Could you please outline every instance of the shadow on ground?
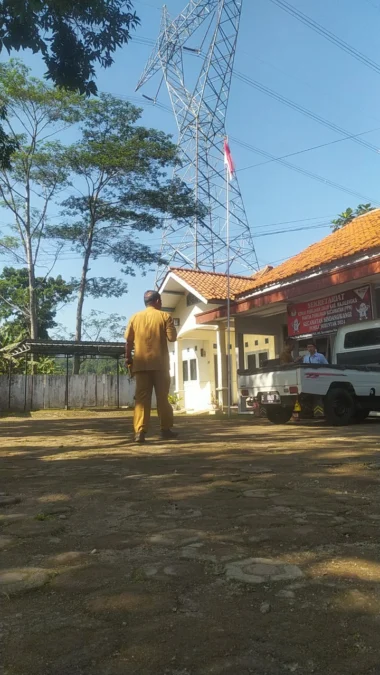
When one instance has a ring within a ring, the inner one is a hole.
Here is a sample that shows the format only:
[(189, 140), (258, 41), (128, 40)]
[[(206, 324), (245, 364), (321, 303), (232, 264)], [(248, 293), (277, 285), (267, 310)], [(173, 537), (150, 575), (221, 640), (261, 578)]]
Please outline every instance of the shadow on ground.
[[(249, 419), (179, 418), (180, 442), (159, 443), (154, 424), (150, 445), (140, 447), (131, 442), (131, 418), (121, 414), (105, 417), (73, 417), (69, 414), (63, 418), (15, 419), (0, 421), (2, 478), (0, 517), (1, 660), (5, 675), (276, 675), (287, 673), (330, 675), (380, 675), (380, 545), (378, 536), (380, 521), (380, 425), (377, 420), (344, 429), (330, 428), (322, 424), (275, 426)], [(271, 560), (271, 575), (266, 567), (257, 568), (251, 558)], [(295, 574), (276, 579), (279, 563)]]

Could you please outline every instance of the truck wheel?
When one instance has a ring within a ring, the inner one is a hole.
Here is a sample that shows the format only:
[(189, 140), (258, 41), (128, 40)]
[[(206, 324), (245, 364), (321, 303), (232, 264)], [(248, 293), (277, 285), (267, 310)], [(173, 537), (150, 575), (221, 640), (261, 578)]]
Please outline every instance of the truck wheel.
[(325, 417), (328, 424), (335, 426), (342, 426), (347, 425), (352, 422), (355, 414), (355, 403), (351, 394), (345, 388), (334, 388), (329, 391), (325, 399), (324, 406)]
[(355, 411), (352, 421), (357, 424), (363, 423), (368, 416), (369, 416), (370, 410), (368, 409), (360, 409)]
[(268, 420), (274, 424), (285, 424), (291, 419), (293, 411), (292, 408), (287, 407), (275, 406), (266, 407), (266, 413)]

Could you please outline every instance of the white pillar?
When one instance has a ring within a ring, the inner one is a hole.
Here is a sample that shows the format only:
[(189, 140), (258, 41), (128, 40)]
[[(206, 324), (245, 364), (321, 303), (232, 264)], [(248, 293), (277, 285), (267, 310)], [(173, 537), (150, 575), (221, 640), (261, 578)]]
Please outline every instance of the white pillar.
[(178, 339), (174, 344), (174, 390), (177, 394), (179, 388), (179, 384), (178, 380), (179, 378), (178, 357), (179, 353), (178, 346)]
[(235, 360), (232, 359), (232, 366), (234, 374), (234, 384), (233, 395), (238, 403), (239, 404), (240, 397), (239, 393), (238, 380), (239, 382), (238, 370), (244, 370), (245, 366), (244, 343), (244, 334), (235, 331)]
[(221, 324), (218, 328), (217, 333), (217, 353), (218, 375), (218, 389), (217, 394), (219, 405), (224, 409), (227, 405), (227, 369), (226, 336), (225, 326)]
[(235, 331), (235, 355), (236, 369), (242, 370), (245, 368), (244, 349), (244, 334)]
[(175, 384), (174, 389), (176, 393), (180, 394), (182, 387), (181, 377), (182, 373), (181, 369), (180, 346), (179, 339), (174, 344), (174, 370)]

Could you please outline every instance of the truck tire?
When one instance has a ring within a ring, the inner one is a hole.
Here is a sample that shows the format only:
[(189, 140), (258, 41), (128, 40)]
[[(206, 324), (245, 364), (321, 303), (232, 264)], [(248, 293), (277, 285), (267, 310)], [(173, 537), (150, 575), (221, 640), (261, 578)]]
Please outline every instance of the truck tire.
[(292, 418), (293, 409), (289, 407), (273, 406), (266, 406), (266, 415), (269, 421), (274, 424), (285, 424)]
[(357, 424), (363, 423), (370, 413), (370, 409), (360, 409), (355, 411), (352, 421)]
[(343, 388), (332, 388), (325, 397), (324, 406), (325, 417), (328, 424), (335, 426), (342, 426), (350, 424), (353, 420), (356, 411), (355, 406), (355, 402), (350, 392)]

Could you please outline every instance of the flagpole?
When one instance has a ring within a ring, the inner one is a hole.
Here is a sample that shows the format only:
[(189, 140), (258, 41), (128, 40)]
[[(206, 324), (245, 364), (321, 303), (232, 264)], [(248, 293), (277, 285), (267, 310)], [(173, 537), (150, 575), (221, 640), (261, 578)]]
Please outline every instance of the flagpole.
[(226, 217), (226, 237), (227, 259), (227, 343), (228, 347), (227, 352), (227, 414), (229, 418), (231, 415), (231, 327), (230, 284), (230, 220), (229, 187), (230, 176), (229, 173), (229, 167), (227, 163), (226, 168), (226, 208), (227, 212)]

